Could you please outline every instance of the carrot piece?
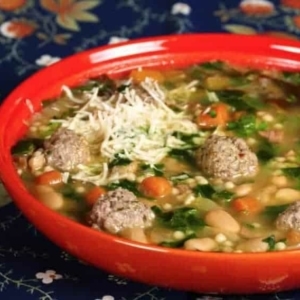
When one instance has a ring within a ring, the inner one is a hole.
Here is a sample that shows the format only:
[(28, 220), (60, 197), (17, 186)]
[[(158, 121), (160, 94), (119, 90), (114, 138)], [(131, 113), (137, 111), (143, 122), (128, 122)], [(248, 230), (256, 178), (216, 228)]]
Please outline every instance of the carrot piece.
[(232, 207), (238, 212), (243, 212), (253, 214), (255, 214), (261, 211), (263, 207), (262, 206), (260, 202), (255, 198), (247, 196), (246, 197), (236, 198), (232, 203)]
[(296, 245), (300, 243), (300, 231), (295, 230), (291, 230), (287, 233), (286, 237), (286, 241), (288, 245)]
[(39, 185), (57, 185), (62, 183), (63, 178), (62, 173), (56, 170), (52, 170), (43, 173), (35, 178), (35, 183)]
[(85, 194), (85, 198), (84, 196), (86, 202), (89, 206), (93, 206), (100, 196), (101, 196), (106, 193), (106, 191), (105, 189), (101, 187), (95, 186)]
[(162, 177), (155, 176), (151, 176), (146, 178), (141, 182), (140, 187), (141, 190), (144, 195), (151, 198), (163, 197), (168, 195), (170, 194), (172, 190), (172, 186), (171, 184), (166, 178)]
[(219, 104), (214, 104), (210, 106), (210, 110), (209, 111), (205, 110), (198, 115), (196, 121), (199, 127), (204, 128), (210, 128), (225, 125), (229, 121), (230, 117), (229, 110), (227, 105), (223, 103), (217, 103)]
[(148, 69), (144, 69), (140, 70), (136, 69), (131, 71), (130, 76), (135, 83), (139, 83), (145, 80), (147, 77), (157, 81), (160, 82), (161, 82), (165, 79), (164, 78), (163, 74), (159, 71)]

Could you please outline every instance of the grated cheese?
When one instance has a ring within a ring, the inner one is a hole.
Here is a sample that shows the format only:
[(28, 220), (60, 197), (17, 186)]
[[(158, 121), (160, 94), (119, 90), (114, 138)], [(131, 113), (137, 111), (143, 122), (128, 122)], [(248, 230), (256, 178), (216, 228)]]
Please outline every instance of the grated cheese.
[[(103, 99), (97, 95), (99, 91), (95, 88), (87, 95), (88, 101), (76, 113), (74, 117), (67, 119), (58, 120), (64, 127), (74, 131), (79, 134), (84, 136), (93, 146), (96, 144), (98, 151), (108, 162), (113, 160), (116, 154), (123, 153), (123, 156), (133, 161), (135, 160), (142, 161), (152, 164), (160, 162), (168, 153), (171, 148), (179, 148), (184, 146), (184, 142), (171, 135), (176, 131), (188, 134), (193, 134), (198, 133), (198, 129), (196, 125), (189, 116), (182, 112), (175, 112), (168, 107), (165, 103), (165, 95), (156, 81), (147, 78), (140, 85), (141, 90), (128, 87), (121, 93), (112, 96), (108, 99)], [(97, 175), (93, 169), (96, 166), (79, 166), (79, 171), (75, 174), (69, 175), (74, 179), (91, 182), (99, 185), (106, 184), (110, 181), (117, 178), (109, 178), (109, 173), (108, 164), (104, 162)], [(73, 101), (77, 101), (69, 88), (64, 87), (65, 94)]]

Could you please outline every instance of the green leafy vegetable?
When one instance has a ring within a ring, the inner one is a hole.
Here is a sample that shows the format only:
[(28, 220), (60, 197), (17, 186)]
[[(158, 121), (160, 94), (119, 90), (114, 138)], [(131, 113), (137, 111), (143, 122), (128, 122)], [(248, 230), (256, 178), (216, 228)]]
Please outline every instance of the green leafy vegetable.
[(124, 156), (122, 153), (118, 153), (114, 155), (114, 159), (109, 163), (109, 167), (111, 167), (123, 165), (127, 165), (131, 163), (132, 161), (129, 159), (125, 157)]
[(208, 114), (210, 117), (215, 118), (217, 115), (216, 111), (212, 109), (211, 109)]
[(230, 79), (231, 85), (239, 87), (240, 86), (244, 86), (250, 83), (250, 82), (247, 77), (243, 76), (235, 76)]
[(120, 187), (128, 190), (135, 194), (137, 196), (141, 195), (140, 194), (139, 189), (138, 191), (138, 186), (136, 182), (127, 180), (128, 179), (124, 179), (119, 181), (110, 183), (107, 187), (110, 190), (114, 190)]
[(258, 150), (256, 154), (259, 160), (263, 162), (266, 162), (276, 156), (277, 152), (275, 146), (267, 140), (263, 140), (259, 143), (259, 147)]
[(291, 95), (288, 95), (285, 99), (287, 102), (293, 104), (298, 102), (298, 101), (297, 97), (293, 94), (289, 94)]
[(195, 162), (195, 157), (194, 159), (193, 151), (190, 150), (192, 149), (172, 149), (169, 151), (169, 155), (174, 158), (180, 160), (184, 161), (190, 164), (194, 164)]
[(296, 72), (282, 72), (283, 78), (283, 80), (294, 85), (299, 85), (300, 83), (300, 73)]
[(215, 199), (222, 200), (226, 202), (230, 202), (233, 198), (234, 197), (234, 193), (224, 190), (223, 191), (217, 192), (213, 194), (213, 199)]
[(116, 89), (115, 82), (106, 75), (102, 75), (98, 77), (92, 78), (81, 85), (72, 89), (73, 92), (79, 92), (90, 91), (94, 88), (98, 88), (98, 95), (101, 96), (107, 94), (112, 94)]
[(270, 252), (271, 251), (275, 249), (276, 239), (275, 241), (275, 236), (273, 235), (270, 236), (262, 240), (264, 242), (268, 244)]
[(251, 97), (247, 95), (242, 91), (236, 90), (225, 90), (221, 91), (216, 91), (217, 96), (220, 100), (221, 102), (225, 103), (239, 111), (247, 111), (252, 112), (265, 108), (266, 104), (258, 98)]
[(63, 197), (68, 198), (72, 200), (79, 201), (83, 201), (83, 196), (77, 192), (76, 191), (74, 187), (70, 184), (65, 184), (60, 190), (60, 191), (63, 196)]
[(43, 145), (43, 141), (39, 139), (27, 139), (25, 140), (20, 140), (17, 144), (13, 146), (11, 151), (13, 155), (28, 155), (32, 154), (37, 147), (41, 147)]
[(176, 131), (171, 135), (182, 141), (186, 143), (188, 148), (190, 148), (196, 145), (195, 140), (196, 139), (200, 137), (199, 134), (187, 134), (182, 132)]
[(147, 164), (143, 164), (141, 167), (142, 170), (146, 172), (150, 172), (154, 174), (156, 176), (163, 176), (164, 172), (163, 173), (164, 165), (162, 164), (151, 164), (153, 165)]
[(200, 67), (207, 70), (221, 70), (223, 69), (225, 64), (221, 61), (215, 61), (211, 62), (206, 62), (199, 64), (199, 68)]
[(198, 237), (193, 233), (186, 236), (186, 237), (180, 240), (176, 241), (165, 241), (159, 244), (161, 246), (171, 248), (179, 248), (183, 246), (186, 241), (190, 239)]
[(230, 192), (225, 190), (217, 192), (210, 184), (207, 184), (203, 185), (198, 185), (195, 187), (193, 189), (194, 194), (198, 197), (200, 196), (204, 198), (208, 198), (214, 200), (222, 200), (228, 202), (234, 197), (234, 193)]
[(208, 184), (204, 184), (206, 185), (197, 185), (197, 186), (193, 188), (193, 191), (196, 196), (200, 196), (206, 198), (210, 198), (210, 200), (215, 193), (216, 192), (212, 186)]
[(123, 84), (117, 87), (117, 91), (120, 93), (124, 93), (127, 88), (130, 87), (130, 84)]
[(185, 232), (193, 232), (199, 228), (205, 226), (205, 224), (202, 218), (200, 218), (197, 209), (188, 207), (182, 207), (170, 212), (164, 212), (157, 206), (152, 206), (152, 210), (155, 214), (159, 224), (165, 227), (170, 228), (174, 230), (179, 230)]
[(283, 168), (282, 170), (284, 174), (285, 175), (293, 178), (300, 179), (300, 167), (293, 167), (289, 168)]
[(61, 125), (61, 123), (57, 122), (51, 122), (50, 120), (49, 124), (46, 125), (45, 129), (39, 132), (39, 136), (42, 138), (44, 138), (52, 135)]
[(277, 216), (288, 208), (289, 204), (284, 204), (286, 205), (269, 206), (266, 206), (263, 212), (261, 213), (266, 217), (270, 217), (268, 218), (273, 219), (277, 218)]
[(243, 116), (239, 119), (235, 121), (229, 122), (227, 125), (227, 129), (230, 130), (234, 131), (238, 136), (242, 137), (246, 137), (251, 136), (255, 134), (259, 131), (265, 130), (267, 126), (268, 125), (264, 122), (258, 122), (255, 116), (256, 115), (249, 114), (244, 116)]

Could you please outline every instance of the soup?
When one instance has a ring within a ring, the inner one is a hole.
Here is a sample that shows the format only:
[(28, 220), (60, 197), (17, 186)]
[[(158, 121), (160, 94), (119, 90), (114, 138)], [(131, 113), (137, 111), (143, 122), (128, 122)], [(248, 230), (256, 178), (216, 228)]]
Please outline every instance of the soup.
[(15, 165), (26, 186), (39, 200), (52, 209), (92, 228), (139, 242), (194, 251), (240, 252), (261, 252), (294, 249), (300, 246), (300, 125), (299, 118), (300, 74), (275, 70), (256, 70), (232, 65), (219, 61), (209, 61), (181, 69), (161, 71), (143, 68), (131, 71), (126, 78), (114, 80), (105, 75), (93, 78), (75, 87), (63, 86), (61, 96), (43, 101), (41, 111), (34, 114), (28, 125), (28, 133), (12, 149)]

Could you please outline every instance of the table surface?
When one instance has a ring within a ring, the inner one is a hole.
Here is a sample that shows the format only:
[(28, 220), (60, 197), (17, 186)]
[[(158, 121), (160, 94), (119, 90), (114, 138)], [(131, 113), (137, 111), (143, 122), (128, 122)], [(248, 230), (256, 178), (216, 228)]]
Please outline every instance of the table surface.
[[(295, 39), (300, 38), (300, 0), (269, 1), (265, 0), (236, 0), (211, 1), (187, 0), (180, 2), (169, 0), (158, 1), (144, 0), (30, 0), (0, 0), (0, 73), (0, 96), (2, 100), (17, 85), (28, 76), (70, 54), (97, 46), (140, 37), (191, 32), (224, 32), (248, 34), (260, 34), (278, 36)], [(249, 295), (237, 296), (205, 295), (182, 292), (141, 284), (123, 279), (86, 265), (54, 245), (31, 225), (14, 205), (0, 186), (0, 299), (7, 300), (13, 299), (32, 300), (66, 300), (70, 299), (103, 300), (135, 300), (139, 299), (160, 300), (166, 299), (179, 300), (221, 300), (231, 299), (240, 300), (265, 299), (288, 300), (300, 299), (300, 290), (267, 295)], [(253, 4), (251, 9), (246, 5), (249, 1)]]

